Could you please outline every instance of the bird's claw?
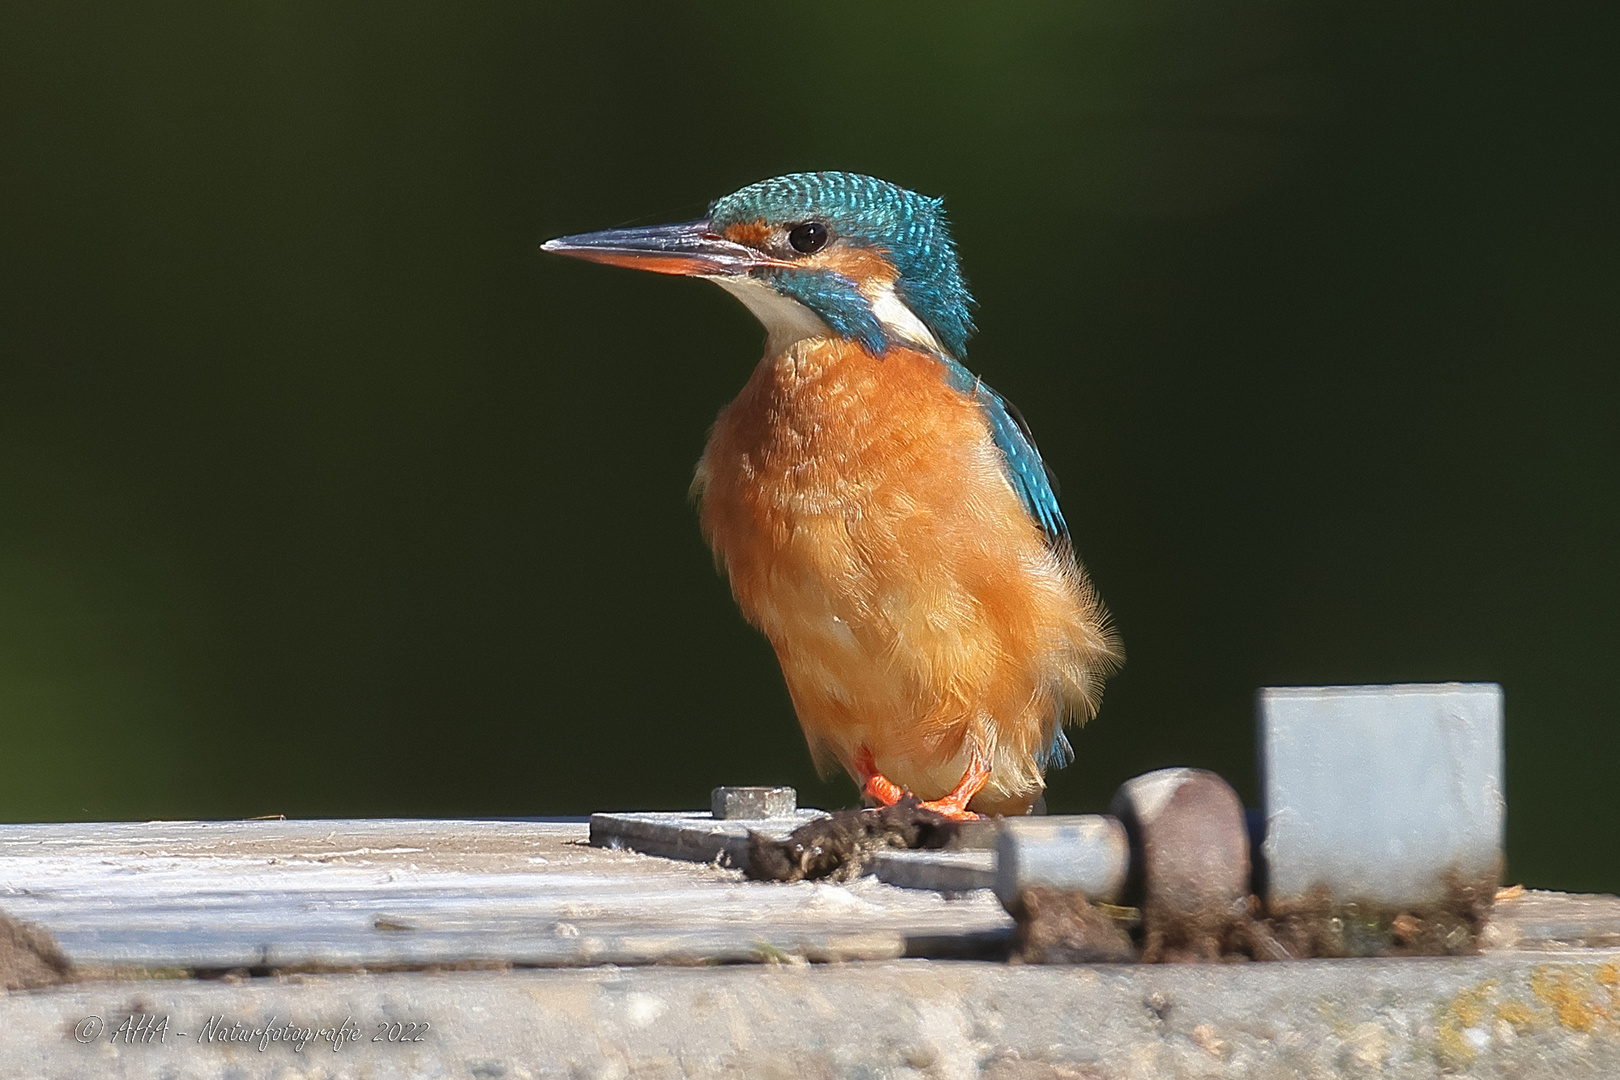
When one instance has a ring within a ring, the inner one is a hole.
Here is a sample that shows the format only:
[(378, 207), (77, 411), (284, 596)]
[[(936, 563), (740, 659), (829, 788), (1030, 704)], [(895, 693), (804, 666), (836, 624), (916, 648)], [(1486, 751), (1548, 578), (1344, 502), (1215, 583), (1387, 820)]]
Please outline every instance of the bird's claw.
[(863, 788), (863, 793), (883, 806), (891, 806), (898, 802), (905, 794), (903, 789), (880, 774), (874, 773), (867, 778)]
[(966, 809), (967, 808), (948, 796), (939, 800), (923, 801), (918, 804), (919, 809), (929, 810), (949, 820), (959, 822), (979, 820), (984, 816)]
[(862, 793), (883, 806), (892, 806), (906, 794), (902, 788), (877, 771), (871, 751), (863, 746), (857, 755), (855, 764), (858, 772), (862, 779)]

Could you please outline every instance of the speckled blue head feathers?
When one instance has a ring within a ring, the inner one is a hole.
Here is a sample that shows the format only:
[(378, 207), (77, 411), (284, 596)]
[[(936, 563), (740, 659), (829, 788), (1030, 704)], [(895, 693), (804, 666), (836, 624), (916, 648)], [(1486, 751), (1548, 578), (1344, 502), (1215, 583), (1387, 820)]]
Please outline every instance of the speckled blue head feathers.
[[(795, 173), (755, 183), (712, 203), (708, 227), (715, 233), (775, 250), (785, 265), (751, 268), (750, 275), (813, 310), (833, 331), (859, 340), (876, 354), (885, 351), (894, 332), (873, 309), (873, 282), (858, 280), (859, 259), (838, 259), (839, 252), (879, 254), (892, 268), (894, 293), (926, 327), (946, 353), (962, 359), (973, 328), (970, 313), (972, 298), (962, 277), (941, 201), (870, 176), (841, 172)], [(795, 259), (823, 252), (815, 265), (794, 265)]]

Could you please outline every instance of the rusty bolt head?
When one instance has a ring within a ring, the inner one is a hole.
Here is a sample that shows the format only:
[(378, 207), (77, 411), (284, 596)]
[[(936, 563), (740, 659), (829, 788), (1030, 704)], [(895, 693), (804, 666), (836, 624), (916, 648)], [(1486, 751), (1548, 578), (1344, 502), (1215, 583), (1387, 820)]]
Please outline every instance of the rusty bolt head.
[(1230, 928), (1245, 916), (1251, 887), (1249, 844), (1243, 807), (1232, 787), (1212, 771), (1180, 768), (1155, 771), (1129, 781), (1117, 791), (1110, 810), (1123, 822), (1130, 837), (1132, 856), (1131, 892), (1142, 908), (1146, 959), (1158, 953), (1214, 959)]

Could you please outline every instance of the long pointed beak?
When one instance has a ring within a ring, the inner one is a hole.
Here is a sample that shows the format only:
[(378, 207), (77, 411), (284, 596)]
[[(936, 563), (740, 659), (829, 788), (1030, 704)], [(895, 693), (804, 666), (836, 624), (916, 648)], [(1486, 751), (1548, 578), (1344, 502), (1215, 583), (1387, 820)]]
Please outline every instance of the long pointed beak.
[(595, 262), (661, 273), (720, 277), (740, 275), (756, 267), (785, 265), (782, 261), (774, 259), (752, 248), (729, 240), (710, 231), (707, 219), (677, 224), (608, 230), (553, 239), (541, 244), (541, 250)]

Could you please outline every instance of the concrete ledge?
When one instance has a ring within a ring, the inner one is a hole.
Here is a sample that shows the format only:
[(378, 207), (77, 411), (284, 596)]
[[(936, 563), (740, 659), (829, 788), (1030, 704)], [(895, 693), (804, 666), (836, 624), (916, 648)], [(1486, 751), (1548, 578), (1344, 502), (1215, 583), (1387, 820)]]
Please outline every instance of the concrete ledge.
[[(238, 982), (158, 981), (89, 984), (0, 997), (0, 1079), (104, 1077), (123, 1080), (288, 1076), (518, 1080), (537, 1077), (981, 1077), (997, 1080), (1134, 1080), (1140, 1078), (1432, 1077), (1441, 1072), (1479, 1078), (1550, 1080), (1620, 1076), (1620, 949), (1574, 953), (1391, 961), (1349, 960), (1279, 964), (1047, 967), (931, 961), (681, 969), (644, 968), (265, 978)], [(311, 1041), (301, 1052), (286, 1043), (198, 1042), (211, 1016), (214, 1034), (275, 1024), (347, 1029), (359, 1037), (334, 1051), (330, 1041)], [(168, 1021), (165, 1039), (129, 1044), (108, 1038), (131, 1012)], [(84, 1045), (74, 1038), (89, 1032), (91, 1015), (101, 1019), (97, 1035)]]

